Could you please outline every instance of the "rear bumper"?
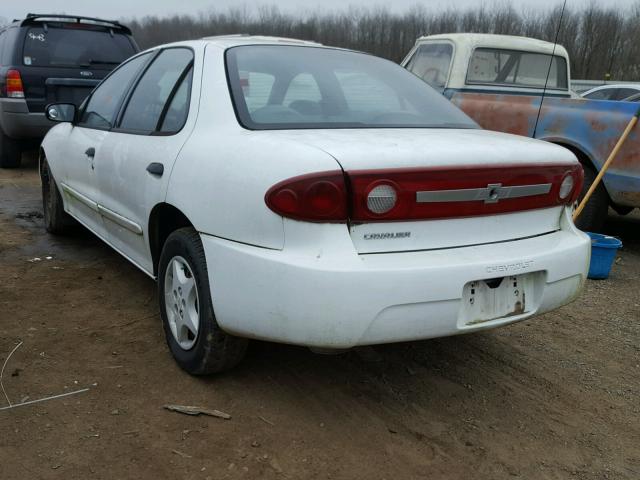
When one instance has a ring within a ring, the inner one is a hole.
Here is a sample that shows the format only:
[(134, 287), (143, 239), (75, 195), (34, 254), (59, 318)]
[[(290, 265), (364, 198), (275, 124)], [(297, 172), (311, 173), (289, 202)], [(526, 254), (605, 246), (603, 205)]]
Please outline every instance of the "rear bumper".
[[(490, 328), (526, 319), (561, 306), (577, 298), (586, 278), (590, 256), (590, 242), (587, 236), (577, 230), (563, 218), (564, 230), (537, 237), (489, 245), (429, 251), (367, 255), (358, 255), (352, 249), (318, 251), (315, 247), (277, 251), (250, 246), (202, 234), (209, 273), (213, 302), (217, 320), (223, 329), (236, 335), (286, 343), (329, 348), (345, 348), (361, 345), (406, 341), (453, 335)], [(529, 312), (480, 323), (469, 323), (460, 320), (464, 285), (475, 280), (538, 272), (534, 308)]]
[(0, 126), (5, 134), (11, 138), (18, 139), (34, 139), (43, 138), (47, 132), (55, 124), (44, 117), (44, 112), (40, 113), (29, 112), (26, 101), (23, 99), (2, 98), (0, 101)]

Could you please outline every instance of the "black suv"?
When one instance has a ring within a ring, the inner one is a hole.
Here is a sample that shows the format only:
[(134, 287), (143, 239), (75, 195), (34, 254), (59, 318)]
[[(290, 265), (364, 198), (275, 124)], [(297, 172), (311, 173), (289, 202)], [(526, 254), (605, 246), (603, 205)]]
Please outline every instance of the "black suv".
[(15, 20), (10, 24), (0, 29), (0, 167), (16, 167), (20, 165), (22, 150), (38, 143), (53, 124), (44, 117), (44, 109), (47, 103), (67, 102), (79, 105), (97, 84), (121, 62), (139, 51), (129, 29), (117, 22), (93, 18), (63, 15), (42, 15), (30, 14), (23, 20)]

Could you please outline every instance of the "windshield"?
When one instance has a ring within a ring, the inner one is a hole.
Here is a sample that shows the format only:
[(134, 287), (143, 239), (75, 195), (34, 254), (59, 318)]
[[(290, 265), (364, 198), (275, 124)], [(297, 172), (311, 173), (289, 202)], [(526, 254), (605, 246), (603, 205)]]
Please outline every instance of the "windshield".
[(406, 68), (440, 92), (444, 91), (447, 81), (453, 53), (453, 48), (451, 44), (445, 43), (435, 43), (429, 42), (419, 46), (415, 53), (406, 66)]
[(352, 128), (479, 128), (473, 121), (441, 95), (414, 75), (394, 63), (366, 54), (327, 48), (291, 46), (254, 45), (235, 47), (227, 50), (226, 57), (230, 88), (240, 123), (250, 129)]
[(136, 50), (127, 36), (106, 30), (102, 28), (89, 29), (84, 24), (82, 29), (75, 27), (54, 28), (50, 26), (46, 29), (39, 27), (29, 28), (26, 33), (23, 54), (23, 64), (30, 66), (75, 67), (106, 69), (110, 70), (135, 53)]

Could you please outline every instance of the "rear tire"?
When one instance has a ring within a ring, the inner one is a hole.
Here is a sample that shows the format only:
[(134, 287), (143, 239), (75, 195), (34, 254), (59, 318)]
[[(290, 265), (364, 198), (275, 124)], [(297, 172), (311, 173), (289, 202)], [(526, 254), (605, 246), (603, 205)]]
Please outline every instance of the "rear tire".
[(0, 168), (16, 168), (20, 166), (21, 162), (22, 151), (20, 142), (7, 136), (0, 129)]
[(46, 159), (44, 159), (41, 168), (42, 197), (43, 201), (43, 212), (45, 228), (49, 233), (60, 235), (68, 233), (75, 224), (73, 218), (64, 211), (63, 201), (54, 178), (51, 173)]
[(227, 334), (219, 326), (216, 320), (212, 303), (205, 254), (199, 235), (193, 228), (181, 228), (170, 234), (163, 246), (158, 269), (158, 294), (160, 310), (167, 343), (175, 360), (182, 369), (193, 375), (207, 375), (231, 369), (243, 359), (249, 340)]
[(614, 211), (619, 215), (624, 216), (629, 214), (633, 211), (635, 207), (616, 205), (617, 204), (613, 204), (611, 205)]
[[(578, 228), (584, 231), (595, 232), (600, 232), (602, 229), (606, 220), (608, 212), (609, 200), (608, 195), (602, 182), (601, 182), (596, 189), (585, 207), (575, 223)], [(583, 165), (584, 169), (584, 182), (583, 189), (581, 193), (579, 201), (581, 201), (595, 180), (597, 173), (591, 166)]]

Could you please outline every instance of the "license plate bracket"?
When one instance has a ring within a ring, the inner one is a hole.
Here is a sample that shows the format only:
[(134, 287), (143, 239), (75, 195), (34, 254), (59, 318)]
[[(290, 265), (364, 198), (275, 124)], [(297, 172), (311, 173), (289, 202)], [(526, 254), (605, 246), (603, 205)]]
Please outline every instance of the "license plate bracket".
[(471, 326), (500, 319), (519, 316), (532, 311), (535, 274), (524, 274), (473, 281), (466, 284), (463, 289), (461, 312), (460, 312), (462, 323), (467, 326)]

